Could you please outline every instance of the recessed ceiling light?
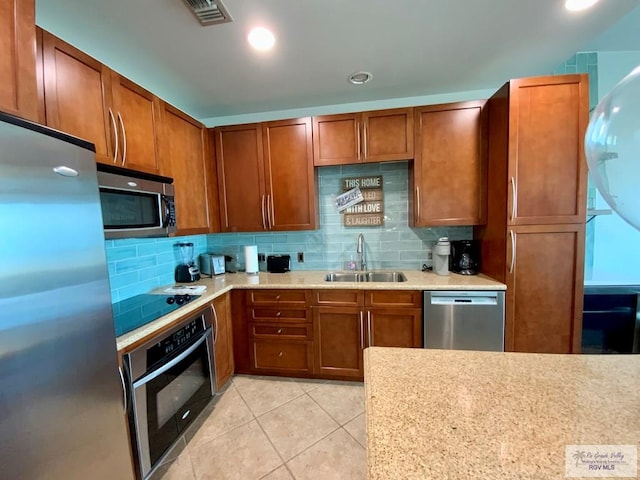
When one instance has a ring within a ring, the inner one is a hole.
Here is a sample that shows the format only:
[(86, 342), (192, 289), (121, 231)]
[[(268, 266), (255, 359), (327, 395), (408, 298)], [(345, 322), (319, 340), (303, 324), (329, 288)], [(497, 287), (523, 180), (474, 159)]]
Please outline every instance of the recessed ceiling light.
[(256, 27), (251, 30), (248, 36), (248, 41), (252, 47), (258, 50), (264, 51), (269, 50), (274, 46), (275, 42), (275, 37), (271, 31), (263, 27)]
[(349, 75), (348, 80), (351, 84), (358, 85), (362, 85), (369, 82), (372, 78), (372, 74), (364, 71), (359, 71), (361, 72), (356, 72)]
[(579, 11), (587, 9), (593, 6), (599, 0), (565, 0), (565, 8), (570, 11)]

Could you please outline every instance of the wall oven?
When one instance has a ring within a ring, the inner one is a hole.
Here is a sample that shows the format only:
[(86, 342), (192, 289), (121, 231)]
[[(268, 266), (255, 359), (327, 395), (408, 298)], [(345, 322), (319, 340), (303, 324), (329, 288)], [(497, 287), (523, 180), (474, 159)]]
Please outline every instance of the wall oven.
[(215, 393), (215, 377), (213, 355), (214, 347), (211, 324), (211, 310), (207, 305), (165, 333), (124, 356), (124, 366), (129, 380), (130, 400), (129, 418), (132, 436), (132, 444), (137, 465), (139, 479), (147, 479), (189, 425), (210, 401)]
[(173, 178), (164, 177), (98, 163), (98, 179), (105, 238), (156, 237), (168, 236), (176, 231), (176, 222)]

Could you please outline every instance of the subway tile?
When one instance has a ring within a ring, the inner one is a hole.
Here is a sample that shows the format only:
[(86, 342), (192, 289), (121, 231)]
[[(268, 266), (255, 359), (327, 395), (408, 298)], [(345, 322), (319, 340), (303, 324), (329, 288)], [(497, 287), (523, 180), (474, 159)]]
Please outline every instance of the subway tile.
[(597, 67), (598, 61), (598, 56), (597, 52), (588, 52), (587, 55), (587, 64), (591, 66), (592, 65), (596, 65)]
[(124, 259), (135, 258), (137, 255), (137, 251), (136, 246), (123, 246), (119, 247), (106, 248), (106, 252), (108, 261), (113, 262)]
[(131, 272), (140, 270), (140, 269), (156, 265), (157, 264), (157, 260), (156, 256), (152, 255), (153, 256), (138, 257), (122, 260), (116, 262), (116, 270), (117, 274)]
[(577, 63), (577, 54), (569, 58), (565, 63), (567, 65), (576, 65)]
[(130, 286), (138, 282), (138, 271), (132, 271), (134, 272), (123, 273), (112, 275), (110, 275), (110, 289), (115, 290), (121, 289), (124, 287)]

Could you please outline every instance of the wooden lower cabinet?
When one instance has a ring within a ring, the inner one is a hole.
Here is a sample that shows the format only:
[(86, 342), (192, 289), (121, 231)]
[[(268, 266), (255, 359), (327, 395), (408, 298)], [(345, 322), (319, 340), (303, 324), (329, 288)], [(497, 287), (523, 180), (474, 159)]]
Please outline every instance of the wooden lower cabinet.
[(231, 295), (236, 373), (361, 380), (364, 376), (363, 350), (370, 346), (422, 348), (422, 292), (407, 290), (321, 289), (317, 290), (291, 289), (256, 289), (252, 290), (233, 290)]
[(314, 346), (316, 365), (315, 373), (320, 375), (363, 378), (363, 359), (362, 352), (364, 348), (364, 315), (362, 309), (358, 307), (337, 307), (313, 306), (312, 311), (315, 341)]
[(214, 355), (215, 367), (216, 389), (221, 390), (234, 373), (234, 357), (233, 338), (231, 314), (231, 295), (227, 293), (213, 300), (212, 305), (214, 316)]
[(314, 369), (313, 344), (313, 331), (307, 303), (310, 292), (306, 290), (268, 289), (258, 289), (246, 291), (244, 314), (247, 343), (246, 352), (249, 358), (247, 367), (249, 373), (300, 376), (311, 376)]
[(376, 308), (367, 311), (367, 346), (395, 347), (412, 348), (422, 346), (422, 309), (408, 309)]
[(311, 373), (313, 369), (313, 351), (311, 342), (298, 342), (287, 340), (278, 341), (268, 340), (251, 340), (251, 367), (256, 372), (260, 372), (264, 371), (269, 372), (275, 371), (286, 374), (301, 373)]
[(317, 376), (363, 378), (363, 350), (370, 346), (417, 348), (422, 347), (422, 300), (420, 291), (377, 291), (327, 290), (314, 292), (313, 301), (320, 304), (312, 307), (314, 331), (315, 372)]

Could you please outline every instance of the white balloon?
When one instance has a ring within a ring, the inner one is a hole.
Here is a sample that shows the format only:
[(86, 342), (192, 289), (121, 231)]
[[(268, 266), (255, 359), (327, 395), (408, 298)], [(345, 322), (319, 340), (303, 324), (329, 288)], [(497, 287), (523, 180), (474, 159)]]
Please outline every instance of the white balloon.
[(628, 223), (640, 230), (640, 65), (622, 80), (600, 101), (592, 115), (585, 137), (585, 152), (591, 175), (599, 191), (610, 206)]

